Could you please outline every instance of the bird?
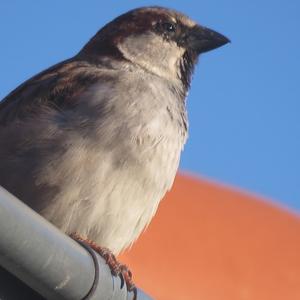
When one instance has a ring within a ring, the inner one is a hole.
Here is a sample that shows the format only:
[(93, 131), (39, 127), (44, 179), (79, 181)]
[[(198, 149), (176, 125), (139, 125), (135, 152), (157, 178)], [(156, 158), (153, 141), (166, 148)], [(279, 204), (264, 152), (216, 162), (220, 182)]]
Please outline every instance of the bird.
[(119, 16), (100, 29), (75, 56), (51, 67), (27, 80), (4, 98), (0, 103), (0, 184), (14, 195), (65, 233), (90, 242), (102, 249), (109, 249), (113, 255), (117, 255), (132, 244), (149, 224), (166, 192), (171, 189), (178, 167), (181, 153), (188, 137), (188, 121), (186, 103), (192, 77), (199, 55), (229, 43), (229, 39), (220, 33), (198, 24), (182, 13), (163, 7), (153, 6), (133, 9)]

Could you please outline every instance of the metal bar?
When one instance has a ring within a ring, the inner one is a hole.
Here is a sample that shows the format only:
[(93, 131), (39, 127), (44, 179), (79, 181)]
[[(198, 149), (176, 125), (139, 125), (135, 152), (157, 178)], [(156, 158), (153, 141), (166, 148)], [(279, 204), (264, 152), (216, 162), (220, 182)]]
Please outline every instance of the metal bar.
[[(104, 261), (98, 254), (92, 255), (84, 248), (61, 232), (51, 224), (20, 201), (0, 186), (0, 265), (25, 283), (45, 298), (51, 300), (77, 300), (84, 299), (90, 292), (93, 285), (93, 293), (89, 295), (89, 300), (100, 300), (104, 299), (121, 300), (126, 300), (133, 299), (133, 293), (128, 293), (125, 284), (122, 288), (122, 281), (120, 277), (112, 276), (108, 267)], [(150, 300), (150, 298), (138, 289), (138, 300)], [(98, 265), (99, 272), (95, 272)]]
[(5, 269), (0, 266), (0, 299), (3, 300), (15, 300), (19, 299), (26, 300), (45, 300), (45, 298), (44, 298), (33, 290), (20, 280)]

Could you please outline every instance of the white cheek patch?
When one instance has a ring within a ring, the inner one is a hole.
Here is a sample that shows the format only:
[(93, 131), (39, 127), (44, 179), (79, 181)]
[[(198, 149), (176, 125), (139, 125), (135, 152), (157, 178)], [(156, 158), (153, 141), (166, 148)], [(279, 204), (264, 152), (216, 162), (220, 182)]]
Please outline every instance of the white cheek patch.
[(185, 49), (180, 47), (174, 42), (165, 40), (160, 36), (150, 32), (139, 35), (133, 35), (126, 38), (118, 45), (119, 50), (121, 51), (125, 58), (147, 70), (157, 75), (173, 81), (178, 79), (178, 72), (179, 62), (185, 50)]

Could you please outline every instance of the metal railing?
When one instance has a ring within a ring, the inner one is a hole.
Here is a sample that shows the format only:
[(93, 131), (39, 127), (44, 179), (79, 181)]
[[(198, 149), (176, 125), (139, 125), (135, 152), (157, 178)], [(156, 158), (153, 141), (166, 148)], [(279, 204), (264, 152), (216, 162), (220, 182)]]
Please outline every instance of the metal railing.
[[(4, 189), (0, 187), (0, 265), (14, 276), (7, 277), (10, 281), (15, 277), (19, 279), (36, 292), (46, 299), (52, 300), (79, 300), (83, 299), (96, 300), (131, 300), (134, 296), (132, 292), (128, 292), (126, 286), (123, 282), (122, 278), (113, 276), (109, 268), (101, 257), (92, 250), (89, 251), (64, 234)], [(137, 296), (137, 300), (150, 300), (151, 298), (138, 289)], [(2, 280), (0, 288), (7, 284)], [(4, 300), (10, 300), (16, 298), (8, 298)]]

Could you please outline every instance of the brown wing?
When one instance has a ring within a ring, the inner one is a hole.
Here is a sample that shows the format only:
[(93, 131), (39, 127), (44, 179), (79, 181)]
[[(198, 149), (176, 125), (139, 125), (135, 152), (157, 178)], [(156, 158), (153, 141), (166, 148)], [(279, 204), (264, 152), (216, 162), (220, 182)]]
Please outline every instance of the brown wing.
[(0, 104), (0, 185), (5, 188), (35, 210), (40, 211), (54, 198), (61, 188), (59, 184), (47, 183), (36, 183), (39, 172), (49, 165), (53, 158), (65, 152), (68, 145), (63, 144), (67, 135), (64, 127), (65, 123), (56, 124), (54, 120), (47, 122), (43, 122), (43, 118), (48, 115), (45, 111), (54, 109), (65, 112), (77, 106), (80, 100), (79, 95), (99, 78), (96, 68), (85, 62), (72, 59), (53, 66), (30, 79), (11, 92)]
[(73, 102), (76, 97), (74, 97), (90, 84), (96, 81), (97, 77), (92, 72), (88, 72), (90, 65), (85, 62), (70, 59), (55, 65), (31, 78), (22, 84), (14, 90), (0, 102), (0, 125), (4, 125), (18, 119), (22, 120), (28, 117), (32, 117), (40, 112), (40, 106), (61, 109), (71, 107), (75, 104)]

